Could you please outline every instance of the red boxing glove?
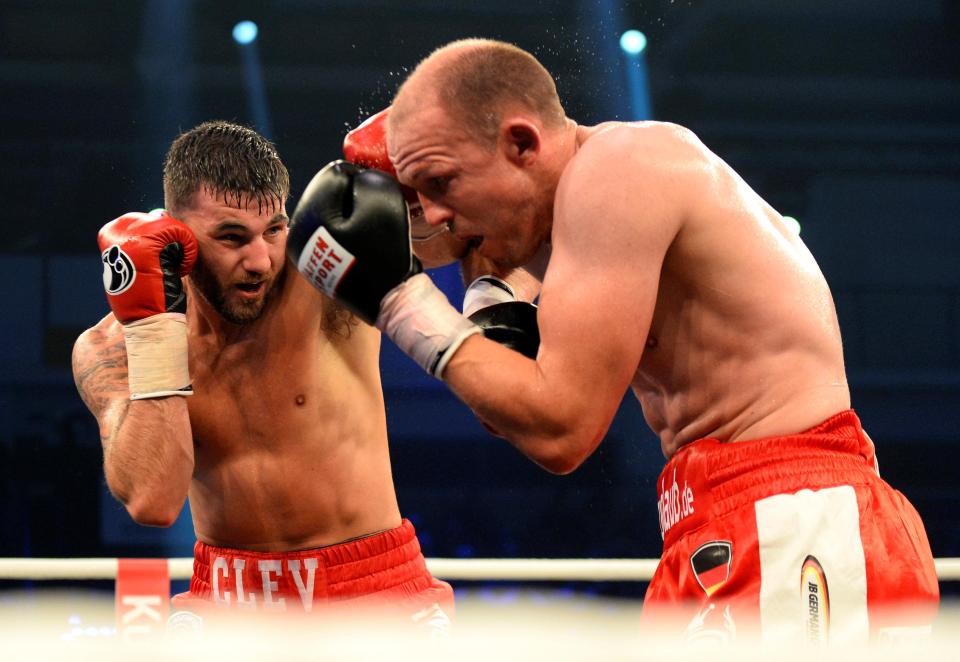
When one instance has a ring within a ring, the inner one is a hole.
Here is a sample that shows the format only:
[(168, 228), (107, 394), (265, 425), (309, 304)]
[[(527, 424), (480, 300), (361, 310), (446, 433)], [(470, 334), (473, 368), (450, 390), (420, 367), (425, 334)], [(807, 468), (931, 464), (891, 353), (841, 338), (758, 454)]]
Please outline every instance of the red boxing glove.
[(386, 140), (386, 123), (391, 107), (387, 107), (369, 118), (346, 135), (343, 144), (344, 155), (347, 160), (363, 167), (378, 169), (396, 178), (396, 172), (388, 156)]
[(131, 400), (188, 395), (192, 393), (189, 374), (185, 294), (182, 279), (192, 269), (198, 250), (196, 238), (185, 224), (165, 214), (129, 213), (105, 225), (98, 236), (103, 265), (103, 280), (108, 300), (116, 318), (122, 324), (128, 367), (128, 383)]
[(191, 230), (182, 222), (166, 214), (147, 214), (134, 212), (126, 214), (106, 224), (99, 232), (98, 239), (103, 265), (103, 281), (109, 303), (118, 321), (125, 324), (162, 313), (185, 313), (186, 299), (181, 278), (190, 272), (197, 256), (197, 241)]

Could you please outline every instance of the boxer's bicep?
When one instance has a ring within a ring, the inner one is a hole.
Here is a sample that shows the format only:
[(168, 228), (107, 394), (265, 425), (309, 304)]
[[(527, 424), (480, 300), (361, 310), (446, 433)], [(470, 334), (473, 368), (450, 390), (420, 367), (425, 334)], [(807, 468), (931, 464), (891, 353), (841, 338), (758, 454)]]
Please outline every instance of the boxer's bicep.
[(129, 390), (127, 374), (127, 358), (122, 334), (105, 333), (95, 327), (80, 336), (74, 346), (72, 358), (73, 375), (77, 389), (83, 401), (97, 420), (105, 453), (109, 451), (110, 446), (129, 409)]
[(661, 266), (680, 223), (662, 192), (662, 185), (648, 173), (631, 170), (612, 175), (609, 167), (617, 161), (599, 150), (592, 154), (584, 149), (577, 169), (564, 179), (558, 192), (553, 239), (553, 252), (540, 300), (541, 355), (537, 358), (546, 374), (555, 373), (567, 384), (576, 384), (584, 411), (603, 412), (604, 423), (608, 425), (639, 365), (657, 298)]

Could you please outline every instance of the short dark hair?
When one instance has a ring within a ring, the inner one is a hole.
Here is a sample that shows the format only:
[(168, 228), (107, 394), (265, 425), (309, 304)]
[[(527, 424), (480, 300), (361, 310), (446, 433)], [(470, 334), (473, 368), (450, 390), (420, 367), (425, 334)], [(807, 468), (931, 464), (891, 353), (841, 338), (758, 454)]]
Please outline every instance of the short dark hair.
[(164, 162), (163, 181), (166, 208), (172, 212), (190, 208), (196, 193), (203, 188), (218, 196), (222, 195), (225, 203), (241, 207), (255, 199), (260, 207), (280, 207), (289, 193), (289, 174), (272, 143), (251, 128), (221, 120), (216, 120), (203, 123), (177, 137), (171, 145)]

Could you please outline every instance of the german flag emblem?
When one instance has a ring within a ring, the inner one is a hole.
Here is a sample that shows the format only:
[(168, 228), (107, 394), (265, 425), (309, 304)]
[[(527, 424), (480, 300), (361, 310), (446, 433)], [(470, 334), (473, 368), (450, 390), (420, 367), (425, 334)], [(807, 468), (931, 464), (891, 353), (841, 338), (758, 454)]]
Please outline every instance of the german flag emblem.
[(732, 543), (727, 541), (711, 541), (702, 545), (691, 555), (690, 560), (693, 571), (699, 584), (709, 597), (728, 579), (732, 557)]

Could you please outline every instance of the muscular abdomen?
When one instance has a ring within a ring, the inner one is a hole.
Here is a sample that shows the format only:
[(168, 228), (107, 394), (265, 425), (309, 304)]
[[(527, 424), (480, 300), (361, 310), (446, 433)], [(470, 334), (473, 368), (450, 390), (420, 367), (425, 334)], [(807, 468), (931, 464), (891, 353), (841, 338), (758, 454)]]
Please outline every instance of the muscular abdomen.
[(254, 549), (293, 549), (315, 547), (393, 527), (400, 523), (390, 469), (383, 401), (378, 370), (379, 335), (367, 326), (353, 326), (349, 340), (321, 333), (316, 316), (304, 330), (304, 320), (275, 320), (267, 333), (258, 334), (263, 344), (228, 346), (193, 370), (195, 395), (191, 398), (190, 411), (196, 450), (196, 467), (190, 496), (197, 536), (209, 544)]

